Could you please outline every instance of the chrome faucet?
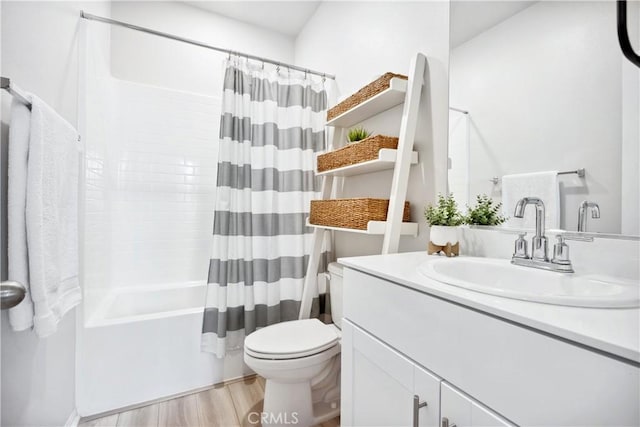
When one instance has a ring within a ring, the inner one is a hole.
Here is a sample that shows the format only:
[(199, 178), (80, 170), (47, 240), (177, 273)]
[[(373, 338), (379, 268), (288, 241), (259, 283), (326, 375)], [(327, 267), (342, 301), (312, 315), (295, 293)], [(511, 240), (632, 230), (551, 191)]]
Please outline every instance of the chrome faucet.
[(578, 218), (578, 232), (587, 232), (587, 212), (591, 207), (591, 217), (594, 219), (600, 219), (600, 212), (599, 205), (596, 203), (585, 200), (580, 203)]
[(554, 253), (553, 258), (549, 261), (547, 239), (545, 235), (545, 209), (543, 201), (536, 197), (525, 197), (518, 201), (515, 208), (514, 216), (523, 219), (526, 205), (534, 205), (536, 209), (536, 228), (535, 235), (532, 239), (532, 253), (530, 257), (527, 248), (527, 243), (524, 238), (526, 233), (519, 234), (519, 236), (515, 243), (515, 248), (511, 263), (515, 265), (537, 268), (558, 272), (570, 273), (574, 272), (569, 256), (569, 248), (564, 240), (587, 240), (587, 239), (571, 236), (567, 234), (557, 236), (557, 242), (554, 246)]
[(518, 201), (515, 208), (514, 217), (523, 219), (526, 206), (529, 205), (534, 205), (536, 210), (536, 228), (535, 235), (532, 239), (532, 252), (531, 259), (539, 261), (548, 261), (548, 246), (547, 239), (545, 236), (545, 207), (543, 201), (536, 197), (525, 197)]

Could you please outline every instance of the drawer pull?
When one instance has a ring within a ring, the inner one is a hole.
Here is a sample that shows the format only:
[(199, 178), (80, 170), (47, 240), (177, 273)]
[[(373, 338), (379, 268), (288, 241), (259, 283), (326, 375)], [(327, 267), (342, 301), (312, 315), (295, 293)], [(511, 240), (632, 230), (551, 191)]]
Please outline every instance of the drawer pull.
[(446, 417), (442, 417), (441, 423), (441, 427), (457, 427), (456, 424), (451, 424), (449, 423), (449, 419)]
[(419, 427), (419, 410), (422, 408), (427, 406), (427, 402), (420, 402), (419, 396), (418, 395), (414, 395), (413, 400), (413, 427)]

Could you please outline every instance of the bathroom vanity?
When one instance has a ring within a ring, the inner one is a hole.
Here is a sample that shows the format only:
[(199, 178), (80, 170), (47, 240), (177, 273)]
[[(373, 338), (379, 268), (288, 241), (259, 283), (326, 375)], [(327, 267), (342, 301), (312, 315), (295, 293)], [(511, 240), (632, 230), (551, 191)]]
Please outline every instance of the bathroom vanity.
[(419, 267), (434, 258), (421, 252), (340, 259), (345, 268), (344, 281), (344, 312), (342, 347), (342, 425), (373, 426), (417, 425), (446, 427), (527, 425), (550, 426), (630, 426), (640, 424), (640, 311), (636, 308), (590, 308), (565, 306), (510, 299), (453, 286), (428, 278), (419, 272)]

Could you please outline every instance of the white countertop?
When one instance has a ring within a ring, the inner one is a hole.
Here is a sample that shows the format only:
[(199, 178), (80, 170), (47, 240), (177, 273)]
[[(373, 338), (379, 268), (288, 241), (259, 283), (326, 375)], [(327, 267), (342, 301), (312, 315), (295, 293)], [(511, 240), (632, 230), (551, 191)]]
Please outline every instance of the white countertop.
[(538, 330), (635, 362), (640, 364), (640, 309), (609, 309), (560, 306), (505, 298), (477, 292), (431, 280), (418, 272), (417, 267), (431, 257), (425, 252), (412, 252), (399, 254), (341, 258), (338, 261), (347, 267), (385, 279), (421, 292), (445, 299)]

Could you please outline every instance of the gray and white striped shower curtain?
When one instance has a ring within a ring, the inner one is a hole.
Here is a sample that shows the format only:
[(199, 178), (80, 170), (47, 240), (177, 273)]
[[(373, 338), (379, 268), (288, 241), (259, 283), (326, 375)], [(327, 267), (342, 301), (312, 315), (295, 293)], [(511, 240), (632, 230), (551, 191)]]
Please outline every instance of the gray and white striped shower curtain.
[(224, 86), (213, 237), (213, 253), (209, 268), (208, 289), (203, 324), (202, 349), (224, 358), (227, 349), (241, 349), (245, 336), (260, 327), (297, 318), (309, 254), (312, 246), (312, 231), (304, 225), (311, 200), (318, 197), (319, 181), (314, 175), (314, 153), (324, 148), (324, 128), (327, 98), (323, 82), (296, 73), (268, 72), (238, 59), (227, 60)]

